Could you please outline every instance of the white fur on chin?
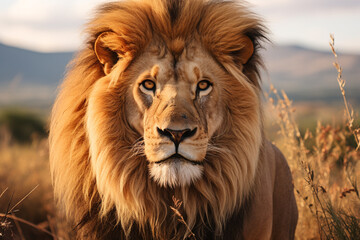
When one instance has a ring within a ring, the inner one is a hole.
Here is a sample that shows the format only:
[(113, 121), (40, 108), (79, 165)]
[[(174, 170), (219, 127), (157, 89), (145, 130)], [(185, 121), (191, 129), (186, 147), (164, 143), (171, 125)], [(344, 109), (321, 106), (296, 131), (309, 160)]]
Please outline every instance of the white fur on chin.
[(193, 182), (201, 177), (203, 172), (203, 166), (199, 165), (195, 165), (188, 162), (182, 161), (169, 161), (164, 163), (154, 164), (149, 165), (150, 174), (154, 181), (158, 183), (158, 184), (163, 187), (170, 186), (168, 187), (184, 186), (189, 185)]

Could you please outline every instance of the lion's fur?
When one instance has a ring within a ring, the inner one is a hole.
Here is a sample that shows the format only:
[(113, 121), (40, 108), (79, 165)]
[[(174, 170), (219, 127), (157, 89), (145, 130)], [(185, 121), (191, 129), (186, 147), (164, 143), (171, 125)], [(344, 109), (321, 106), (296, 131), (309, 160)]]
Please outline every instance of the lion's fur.
[[(183, 214), (189, 226), (200, 237), (210, 233), (220, 236), (229, 218), (240, 211), (244, 211), (245, 202), (251, 195), (251, 191), (254, 187), (257, 171), (264, 142), (262, 130), (262, 124), (259, 81), (258, 76), (260, 61), (258, 54), (259, 43), (264, 37), (264, 30), (259, 20), (244, 7), (230, 1), (225, 2), (198, 0), (167, 1), (163, 0), (137, 0), (104, 4), (99, 10), (95, 18), (89, 23), (87, 30), (89, 40), (86, 46), (75, 58), (72, 62), (53, 109), (50, 130), (50, 161), (54, 190), (59, 203), (76, 229), (78, 238), (109, 238), (117, 234), (123, 238), (127, 235), (131, 239), (145, 238), (180, 239), (186, 235), (186, 229), (171, 212), (172, 195), (183, 202)], [(212, 146), (208, 150), (204, 172), (205, 177), (190, 186), (172, 189), (159, 187), (149, 176), (145, 157), (134, 153), (133, 146), (141, 136), (130, 125), (124, 113), (129, 80), (136, 71), (132, 64), (150, 44), (156, 43), (160, 49), (165, 47), (176, 56), (184, 47), (184, 43), (196, 39), (226, 71), (222, 101), (227, 110), (220, 128), (211, 140)], [(94, 44), (99, 34), (110, 31), (116, 33), (117, 37), (108, 37), (106, 46), (113, 51), (117, 52), (121, 59), (116, 65), (110, 77), (105, 75), (94, 51)], [(244, 49), (244, 36), (250, 37), (254, 45), (254, 53), (247, 63), (242, 66), (239, 57)]]

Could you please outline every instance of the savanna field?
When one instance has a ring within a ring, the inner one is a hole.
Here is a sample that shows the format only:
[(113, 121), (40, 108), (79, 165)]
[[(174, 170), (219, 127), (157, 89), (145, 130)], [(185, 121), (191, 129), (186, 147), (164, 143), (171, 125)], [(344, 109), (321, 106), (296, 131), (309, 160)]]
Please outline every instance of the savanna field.
[[(346, 89), (352, 87), (344, 80), (341, 66), (334, 48), (333, 39), (330, 44), (334, 57), (334, 72), (333, 81), (339, 81), (339, 97), (337, 101), (330, 104), (326, 102), (293, 102), (285, 92), (272, 85), (268, 88), (264, 88), (264, 104), (266, 135), (284, 154), (291, 168), (299, 214), (299, 218), (296, 233), (296, 239), (360, 239), (360, 197), (358, 188), (360, 173), (360, 156), (359, 143), (360, 135), (359, 122), (359, 109), (346, 94)], [(47, 132), (49, 111), (37, 111), (29, 109), (5, 107), (0, 110), (0, 239), (61, 239), (61, 224), (56, 224), (61, 217), (56, 214), (53, 202), (53, 195), (49, 170)]]

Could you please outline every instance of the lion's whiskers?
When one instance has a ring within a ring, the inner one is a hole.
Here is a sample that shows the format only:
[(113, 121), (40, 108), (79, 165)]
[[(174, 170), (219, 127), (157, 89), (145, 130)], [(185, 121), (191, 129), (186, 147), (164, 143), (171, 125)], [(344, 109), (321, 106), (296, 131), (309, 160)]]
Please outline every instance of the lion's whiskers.
[(136, 156), (145, 156), (145, 149), (144, 147), (145, 145), (143, 137), (141, 137), (137, 139), (132, 146), (131, 149), (132, 154), (131, 157)]

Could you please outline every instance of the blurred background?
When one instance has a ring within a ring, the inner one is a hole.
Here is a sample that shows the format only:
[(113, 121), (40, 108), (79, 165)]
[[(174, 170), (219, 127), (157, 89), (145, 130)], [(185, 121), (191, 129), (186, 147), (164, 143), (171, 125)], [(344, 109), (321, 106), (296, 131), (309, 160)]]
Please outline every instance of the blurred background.
[[(35, 187), (39, 185), (35, 191), (21, 203), (16, 215), (36, 224), (44, 229), (51, 229), (54, 214), (51, 186), (48, 170), (48, 151), (47, 138), (49, 114), (59, 86), (64, 76), (67, 64), (75, 53), (81, 48), (86, 37), (82, 31), (86, 22), (90, 20), (96, 6), (107, 0), (1, 0), (0, 15), (0, 213), (5, 213)], [(329, 33), (335, 33), (336, 48), (343, 71), (348, 99), (357, 111), (360, 101), (360, 27), (360, 0), (248, 0), (248, 6), (262, 18), (269, 30), (269, 38), (273, 43), (265, 45), (262, 51), (266, 68), (262, 74), (263, 88), (266, 93), (272, 83), (278, 90), (283, 89), (291, 99), (296, 110), (295, 116), (303, 133), (308, 128), (314, 132), (318, 121), (326, 123), (337, 124), (343, 120), (343, 105), (341, 93), (336, 78), (337, 72), (331, 63), (335, 60), (329, 46)], [(273, 125), (274, 117), (269, 109), (267, 121), (267, 134), (275, 142), (278, 129)], [(6, 231), (21, 232), (21, 228)]]

